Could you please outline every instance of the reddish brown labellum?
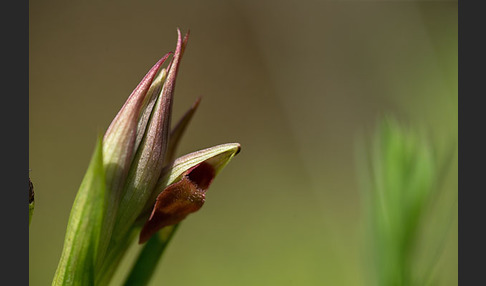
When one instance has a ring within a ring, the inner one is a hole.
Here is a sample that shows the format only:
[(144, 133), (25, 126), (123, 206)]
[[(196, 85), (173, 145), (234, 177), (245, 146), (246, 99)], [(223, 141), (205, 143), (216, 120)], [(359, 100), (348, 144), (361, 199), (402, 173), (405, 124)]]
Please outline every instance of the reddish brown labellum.
[(151, 236), (164, 227), (176, 224), (183, 220), (187, 215), (200, 209), (204, 203), (205, 199), (205, 194), (215, 175), (215, 169), (209, 164), (204, 162), (187, 171), (179, 181), (168, 186), (158, 195), (152, 212), (150, 217), (142, 228), (139, 239), (140, 244), (146, 242)]

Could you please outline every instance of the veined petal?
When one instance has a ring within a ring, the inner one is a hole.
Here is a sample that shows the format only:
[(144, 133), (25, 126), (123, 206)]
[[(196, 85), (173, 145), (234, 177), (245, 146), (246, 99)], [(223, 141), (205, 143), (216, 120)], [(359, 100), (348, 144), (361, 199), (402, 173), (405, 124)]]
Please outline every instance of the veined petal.
[(137, 133), (136, 141), (134, 150), (138, 150), (140, 144), (146, 131), (148, 123), (156, 102), (159, 97), (163, 84), (166, 79), (167, 75), (167, 68), (162, 68), (159, 73), (152, 83), (148, 91), (143, 103), (142, 110), (143, 111), (138, 122)]
[(197, 151), (180, 157), (167, 167), (165, 169), (162, 173), (163, 175), (157, 184), (156, 189), (153, 191), (157, 192), (157, 188), (165, 188), (165, 186), (174, 182), (182, 176), (184, 172), (197, 165), (205, 161), (214, 167), (216, 176), (233, 157), (240, 152), (242, 146), (238, 143), (226, 143)]

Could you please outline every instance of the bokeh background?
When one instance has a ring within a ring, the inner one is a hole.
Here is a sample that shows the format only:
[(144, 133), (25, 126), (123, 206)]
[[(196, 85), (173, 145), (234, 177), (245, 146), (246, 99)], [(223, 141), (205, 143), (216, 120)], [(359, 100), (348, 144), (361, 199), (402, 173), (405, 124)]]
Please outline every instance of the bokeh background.
[[(366, 285), (363, 232), (364, 225), (355, 152), (358, 136), (370, 133), (382, 115), (389, 114), (408, 124), (425, 127), (440, 150), (457, 142), (457, 1), (268, 1), (88, 1), (30, 0), (29, 128), (30, 144), (30, 175), (36, 191), (36, 208), (30, 229), (29, 248), (29, 277), (31, 285), (50, 285), (61, 253), (70, 208), (93, 151), (97, 135), (103, 133), (125, 100), (151, 66), (167, 52), (175, 49), (177, 27), (191, 34), (178, 77), (174, 107), (174, 121), (200, 96), (204, 97), (179, 149), (182, 154), (221, 143), (240, 142), (243, 149), (212, 184), (204, 207), (184, 221), (166, 252), (150, 285)], [(444, 207), (455, 213), (435, 273), (440, 285), (457, 285), (457, 208)], [(457, 192), (457, 160), (455, 156), (442, 189), (453, 197)], [(131, 263), (125, 261), (112, 285), (119, 285)], [(136, 256), (138, 246), (134, 245), (126, 259)]]

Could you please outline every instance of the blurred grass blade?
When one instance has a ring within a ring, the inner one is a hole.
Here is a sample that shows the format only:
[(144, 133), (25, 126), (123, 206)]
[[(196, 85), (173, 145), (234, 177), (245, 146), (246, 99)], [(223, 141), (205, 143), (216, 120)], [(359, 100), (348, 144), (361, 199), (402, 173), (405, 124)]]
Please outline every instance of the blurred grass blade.
[(431, 269), (433, 260), (425, 259), (420, 251), (419, 246), (435, 238), (429, 235), (425, 236), (424, 229), (441, 230), (441, 225), (428, 224), (431, 213), (431, 205), (439, 190), (440, 180), (440, 168), (435, 150), (422, 134), (411, 128), (407, 129), (391, 117), (381, 122), (370, 145), (361, 155), (366, 155), (361, 158), (361, 182), (364, 187), (364, 209), (366, 210), (369, 252), (371, 271), (374, 280), (370, 285), (386, 286), (391, 285), (425, 285), (426, 276), (422, 269)]
[(98, 137), (96, 148), (87, 171), (84, 177), (75, 199), (69, 218), (62, 254), (54, 278), (52, 285), (94, 285), (94, 265), (97, 257), (97, 253), (106, 200), (105, 171), (103, 166), (102, 143), (102, 138)]

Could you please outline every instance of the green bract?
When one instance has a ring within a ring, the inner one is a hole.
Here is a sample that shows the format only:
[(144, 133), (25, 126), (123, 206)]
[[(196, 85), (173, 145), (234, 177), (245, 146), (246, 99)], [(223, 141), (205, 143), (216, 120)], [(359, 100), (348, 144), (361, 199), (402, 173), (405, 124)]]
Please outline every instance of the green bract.
[[(199, 98), (170, 133), (172, 103), (178, 69), (188, 38), (188, 34), (182, 39), (179, 29), (177, 46), (169, 65), (165, 68), (161, 67), (171, 54), (167, 54), (154, 65), (134, 90), (110, 125), (102, 139), (100, 138), (87, 172), (82, 182), (71, 211), (61, 258), (52, 285), (107, 285), (111, 279), (128, 246), (138, 235), (141, 244), (166, 226), (163, 243), (165, 248), (178, 224), (189, 214), (199, 209), (204, 202), (206, 191), (213, 179), (240, 149), (240, 145), (236, 143), (223, 144), (186, 155), (174, 160), (175, 150), (182, 135), (199, 104)], [(137, 272), (141, 285), (147, 283), (152, 271)], [(155, 251), (159, 256), (151, 255), (152, 270), (162, 252)], [(147, 264), (143, 254), (136, 264)], [(148, 243), (147, 247), (152, 247), (154, 243)]]
[(98, 249), (102, 222), (107, 200), (106, 193), (106, 187), (105, 168), (103, 164), (102, 145), (101, 140), (99, 140), (87, 171), (79, 189), (72, 208), (68, 223), (62, 255), (53, 281), (53, 285), (93, 285), (95, 274), (95, 266), (94, 262), (98, 259)]

